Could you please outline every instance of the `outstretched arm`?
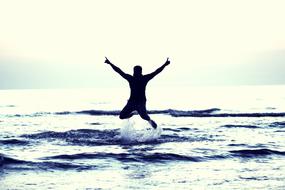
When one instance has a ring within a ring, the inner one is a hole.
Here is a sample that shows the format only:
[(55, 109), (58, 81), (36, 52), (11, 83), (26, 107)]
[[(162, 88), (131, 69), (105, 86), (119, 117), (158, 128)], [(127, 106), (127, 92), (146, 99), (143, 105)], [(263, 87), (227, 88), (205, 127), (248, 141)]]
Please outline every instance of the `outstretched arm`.
[(167, 58), (166, 62), (160, 67), (156, 70), (153, 72), (149, 74), (145, 75), (148, 79), (149, 80), (150, 80), (162, 71), (166, 66), (170, 64), (169, 58)]
[(113, 69), (115, 71), (121, 75), (121, 76), (127, 80), (130, 78), (130, 75), (123, 72), (121, 69), (110, 62), (106, 56), (105, 59), (106, 57), (105, 63), (110, 65)]

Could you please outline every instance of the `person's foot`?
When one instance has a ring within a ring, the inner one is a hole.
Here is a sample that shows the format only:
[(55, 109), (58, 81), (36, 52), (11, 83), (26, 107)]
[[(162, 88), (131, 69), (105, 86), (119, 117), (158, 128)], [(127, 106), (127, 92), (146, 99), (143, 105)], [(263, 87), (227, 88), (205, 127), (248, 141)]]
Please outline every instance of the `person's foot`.
[(154, 129), (158, 128), (157, 127), (157, 124), (152, 120), (149, 120), (149, 122)]

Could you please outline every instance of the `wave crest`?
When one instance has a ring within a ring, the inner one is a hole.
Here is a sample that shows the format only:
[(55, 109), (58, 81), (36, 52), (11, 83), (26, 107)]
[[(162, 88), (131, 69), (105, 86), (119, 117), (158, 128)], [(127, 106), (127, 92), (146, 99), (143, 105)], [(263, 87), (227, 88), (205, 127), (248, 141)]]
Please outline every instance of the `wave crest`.
[(190, 161), (197, 162), (201, 160), (197, 157), (193, 157), (189, 156), (170, 153), (148, 153), (144, 152), (144, 153), (140, 152), (134, 153), (111, 153), (100, 152), (96, 153), (84, 153), (68, 155), (59, 155), (48, 157), (42, 158), (50, 160), (50, 159), (67, 160), (88, 159), (115, 159), (120, 161), (129, 162), (155, 162), (176, 161)]
[(20, 160), (8, 157), (8, 156), (1, 154), (0, 155), (0, 166), (12, 164), (18, 164), (27, 163), (24, 161)]
[(24, 140), (14, 139), (8, 139), (4, 140), (0, 140), (0, 144), (5, 145), (21, 145), (19, 146), (24, 145), (22, 146), (29, 144), (29, 142)]
[(285, 153), (285, 152), (279, 151), (268, 149), (246, 149), (242, 150), (234, 150), (229, 152), (240, 157), (255, 157), (260, 156), (277, 155), (283, 155), (284, 157)]

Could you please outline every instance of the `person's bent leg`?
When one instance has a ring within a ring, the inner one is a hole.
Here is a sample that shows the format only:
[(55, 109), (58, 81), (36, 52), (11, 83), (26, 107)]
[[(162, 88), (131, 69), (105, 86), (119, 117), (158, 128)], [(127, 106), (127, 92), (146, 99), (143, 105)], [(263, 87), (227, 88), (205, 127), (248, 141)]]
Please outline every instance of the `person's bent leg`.
[(128, 103), (123, 109), (120, 113), (119, 118), (122, 119), (127, 119), (133, 116), (132, 112), (134, 111), (133, 107), (132, 105)]

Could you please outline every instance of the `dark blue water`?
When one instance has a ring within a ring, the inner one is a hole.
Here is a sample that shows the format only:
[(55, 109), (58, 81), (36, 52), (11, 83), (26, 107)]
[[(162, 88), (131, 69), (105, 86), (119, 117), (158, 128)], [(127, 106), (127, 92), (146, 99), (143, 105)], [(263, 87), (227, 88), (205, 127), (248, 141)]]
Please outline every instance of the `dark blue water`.
[(76, 104), (74, 108), (66, 109), (51, 103), (47, 106), (37, 105), (31, 103), (26, 107), (13, 99), (1, 105), (0, 122), (0, 189), (163, 189), (284, 189), (285, 185), (285, 117), (282, 108), (284, 102), (281, 97), (279, 101), (281, 108), (268, 104), (268, 99), (263, 99), (262, 106), (255, 102), (252, 107), (260, 106), (259, 108), (245, 109), (240, 108), (236, 111), (237, 103), (232, 104), (233, 110), (215, 106), (201, 109), (154, 109), (150, 111), (151, 116), (159, 125), (158, 129), (154, 130), (137, 116), (127, 121), (121, 121), (117, 118), (120, 109), (101, 109), (100, 104), (90, 103), (91, 107)]

